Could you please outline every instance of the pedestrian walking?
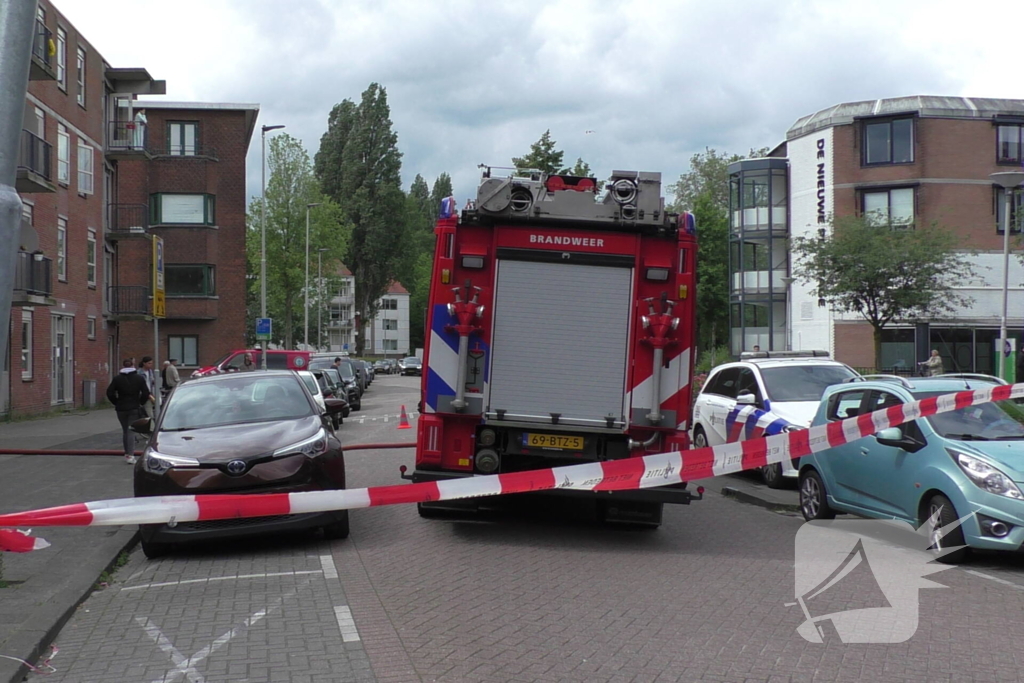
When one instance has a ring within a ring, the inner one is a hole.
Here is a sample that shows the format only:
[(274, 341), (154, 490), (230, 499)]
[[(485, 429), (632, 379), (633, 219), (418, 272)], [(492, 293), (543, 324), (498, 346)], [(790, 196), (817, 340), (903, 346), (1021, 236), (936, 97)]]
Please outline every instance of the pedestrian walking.
[(149, 397), (142, 405), (142, 410), (146, 417), (153, 418), (155, 415), (155, 396), (158, 390), (153, 360), (151, 356), (143, 356), (138, 369), (139, 375), (145, 380), (149, 393)]
[(153, 397), (144, 378), (140, 375), (131, 359), (125, 359), (121, 370), (108, 386), (106, 392), (106, 396), (115, 409), (122, 429), (124, 456), (127, 462), (132, 465), (136, 460), (134, 453), (134, 434), (130, 432), (131, 424), (142, 417), (142, 405), (147, 401), (152, 401)]
[(928, 360), (919, 362), (919, 364), (922, 368), (924, 376), (938, 376), (943, 374), (944, 370), (943, 361), (937, 350), (933, 349)]
[(177, 359), (172, 358), (164, 362), (164, 367), (161, 373), (162, 389), (163, 397), (170, 393), (180, 382), (180, 377), (176, 365)]

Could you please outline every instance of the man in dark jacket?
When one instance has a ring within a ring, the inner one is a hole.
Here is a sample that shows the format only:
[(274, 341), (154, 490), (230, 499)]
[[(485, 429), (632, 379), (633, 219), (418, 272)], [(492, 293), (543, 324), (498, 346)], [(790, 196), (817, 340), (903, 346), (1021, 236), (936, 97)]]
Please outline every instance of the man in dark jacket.
[(131, 424), (142, 417), (142, 405), (147, 401), (155, 400), (151, 394), (146, 381), (137, 371), (131, 359), (126, 359), (120, 372), (112, 381), (106, 391), (107, 399), (114, 405), (123, 433), (123, 443), (125, 459), (130, 464), (135, 463), (136, 459), (134, 452), (134, 436), (129, 429)]

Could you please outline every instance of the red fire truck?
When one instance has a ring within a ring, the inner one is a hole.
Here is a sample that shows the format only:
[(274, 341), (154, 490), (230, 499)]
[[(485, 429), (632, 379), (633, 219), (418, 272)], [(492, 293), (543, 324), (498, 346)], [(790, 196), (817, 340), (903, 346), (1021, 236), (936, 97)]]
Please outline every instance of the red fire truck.
[[(665, 212), (660, 173), (615, 171), (602, 193), (593, 178), (533, 173), (500, 177), (496, 169), (485, 168), (476, 196), (458, 216), (453, 197), (444, 201), (435, 230), (437, 240), (430, 292), (415, 471), (402, 476), (417, 482), (554, 467), (687, 449), (694, 344), (696, 239), (693, 215)], [(607, 520), (658, 526), (664, 503), (686, 503), (701, 497), (681, 486), (614, 492), (556, 490), (551, 493), (598, 497), (598, 515)], [(476, 507), (486, 498), (419, 504), (420, 515), (429, 516), (442, 509)]]

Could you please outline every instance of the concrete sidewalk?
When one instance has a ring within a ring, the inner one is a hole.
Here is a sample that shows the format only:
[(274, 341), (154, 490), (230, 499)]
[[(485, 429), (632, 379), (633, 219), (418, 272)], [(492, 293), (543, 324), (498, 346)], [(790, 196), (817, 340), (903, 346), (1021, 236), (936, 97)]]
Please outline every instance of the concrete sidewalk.
[[(52, 547), (28, 553), (2, 553), (2, 579), (9, 587), (0, 588), (0, 654), (36, 662), (78, 606), (96, 586), (98, 579), (116, 560), (120, 553), (135, 543), (136, 527), (54, 528), (36, 528), (33, 534), (49, 541)], [(14, 512), (79, 502), (132, 496), (131, 468), (121, 456), (0, 455), (0, 512)], [(0, 450), (53, 448), (121, 450), (121, 433), (114, 410), (108, 408), (85, 413), (75, 412), (44, 419), (0, 424)], [(13, 660), (0, 658), (0, 683), (22, 681), (27, 668)], [(59, 654), (54, 664), (59, 667)]]

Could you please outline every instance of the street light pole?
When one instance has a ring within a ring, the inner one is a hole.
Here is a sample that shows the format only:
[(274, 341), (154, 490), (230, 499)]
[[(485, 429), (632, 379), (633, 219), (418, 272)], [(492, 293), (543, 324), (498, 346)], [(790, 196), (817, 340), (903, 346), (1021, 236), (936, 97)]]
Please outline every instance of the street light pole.
[[(263, 125), (261, 129), (261, 318), (267, 318), (267, 312), (266, 244), (266, 225), (265, 221), (266, 205), (265, 197), (266, 189), (266, 179), (265, 156), (266, 133), (269, 131), (284, 128), (284, 125)], [(261, 356), (263, 369), (267, 369), (267, 353), (270, 341), (265, 341)]]
[(310, 233), (310, 208), (321, 205), (318, 203), (307, 203), (306, 208), (306, 230), (305, 253), (305, 269), (304, 292), (304, 334), (303, 341), (307, 351), (309, 347), (308, 342), (309, 290), (309, 255)]
[(322, 333), (322, 301), (323, 297), (322, 290), (322, 254), (329, 249), (321, 247), (318, 251), (318, 314), (317, 337), (317, 351), (321, 351)]
[(1024, 172), (1010, 171), (1012, 172), (998, 172), (990, 174), (992, 181), (1004, 189), (1003, 250), (1003, 269), (1002, 304), (999, 341), (997, 373), (1000, 378), (1004, 378), (1005, 362), (1005, 349), (1007, 342), (1008, 279), (1009, 257), (1009, 237), (1011, 226), (1010, 219), (1013, 190), (1024, 182)]

